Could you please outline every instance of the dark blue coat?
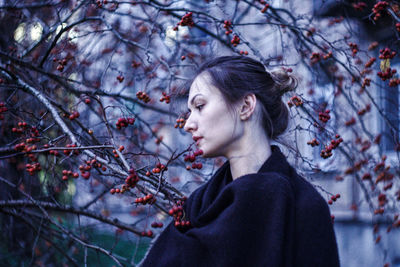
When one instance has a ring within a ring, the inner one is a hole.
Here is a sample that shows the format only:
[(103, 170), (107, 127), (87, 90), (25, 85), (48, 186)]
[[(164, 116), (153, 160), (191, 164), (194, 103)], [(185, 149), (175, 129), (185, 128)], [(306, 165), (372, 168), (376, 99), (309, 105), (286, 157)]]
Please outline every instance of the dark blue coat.
[(225, 163), (206, 184), (197, 189), (188, 199), (185, 205), (185, 211), (193, 227), (183, 231), (176, 228), (171, 222), (155, 242), (141, 266), (145, 267), (150, 266), (170, 267), (213, 266), (223, 267), (238, 266), (263, 266), (276, 267), (285, 266), (308, 267), (339, 267), (339, 260), (336, 240), (328, 206), (325, 201), (310, 183), (306, 181), (295, 172), (277, 146), (272, 146), (272, 154), (262, 166), (258, 173), (246, 175), (232, 181), (229, 162)]

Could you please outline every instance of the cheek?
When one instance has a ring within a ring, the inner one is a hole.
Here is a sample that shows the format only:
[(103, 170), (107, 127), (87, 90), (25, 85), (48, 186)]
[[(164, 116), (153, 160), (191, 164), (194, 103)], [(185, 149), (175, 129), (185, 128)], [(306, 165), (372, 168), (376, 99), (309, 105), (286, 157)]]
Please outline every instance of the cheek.
[(225, 109), (221, 109), (219, 110), (221, 111), (216, 114), (214, 113), (207, 121), (207, 129), (208, 127), (210, 133), (212, 133), (212, 137), (217, 139), (221, 138), (225, 138), (233, 133), (235, 124), (235, 120), (232, 117), (231, 113)]

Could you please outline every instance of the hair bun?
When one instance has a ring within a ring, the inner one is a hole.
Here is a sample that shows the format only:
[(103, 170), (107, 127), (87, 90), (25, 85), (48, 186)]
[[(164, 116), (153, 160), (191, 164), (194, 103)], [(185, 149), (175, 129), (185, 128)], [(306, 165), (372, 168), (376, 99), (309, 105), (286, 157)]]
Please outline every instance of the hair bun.
[(290, 91), (294, 91), (297, 87), (298, 83), (297, 79), (286, 71), (282, 69), (278, 69), (270, 72), (270, 74), (275, 84), (276, 91), (278, 92), (280, 96)]

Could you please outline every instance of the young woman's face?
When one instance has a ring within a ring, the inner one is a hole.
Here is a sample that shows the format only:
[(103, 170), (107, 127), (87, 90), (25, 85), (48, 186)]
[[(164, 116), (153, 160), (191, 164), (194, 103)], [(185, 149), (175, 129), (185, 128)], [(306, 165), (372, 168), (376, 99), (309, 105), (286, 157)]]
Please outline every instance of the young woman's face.
[(197, 145), (203, 152), (203, 157), (212, 157), (223, 156), (228, 157), (236, 147), (237, 140), (243, 135), (243, 129), (241, 121), (235, 113), (236, 107), (231, 111), (219, 90), (211, 84), (209, 75), (206, 73), (202, 73), (195, 79), (190, 88), (188, 102), (188, 107), (190, 114), (184, 127), (185, 131), (190, 132)]

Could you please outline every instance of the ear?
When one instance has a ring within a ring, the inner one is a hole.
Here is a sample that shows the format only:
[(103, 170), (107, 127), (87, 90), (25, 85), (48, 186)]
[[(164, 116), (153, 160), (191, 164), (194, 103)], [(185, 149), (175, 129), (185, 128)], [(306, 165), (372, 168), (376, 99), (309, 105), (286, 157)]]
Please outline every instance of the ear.
[(241, 120), (248, 120), (254, 112), (256, 107), (257, 99), (255, 95), (256, 94), (250, 93), (252, 94), (247, 94), (243, 99), (241, 103), (239, 114)]

